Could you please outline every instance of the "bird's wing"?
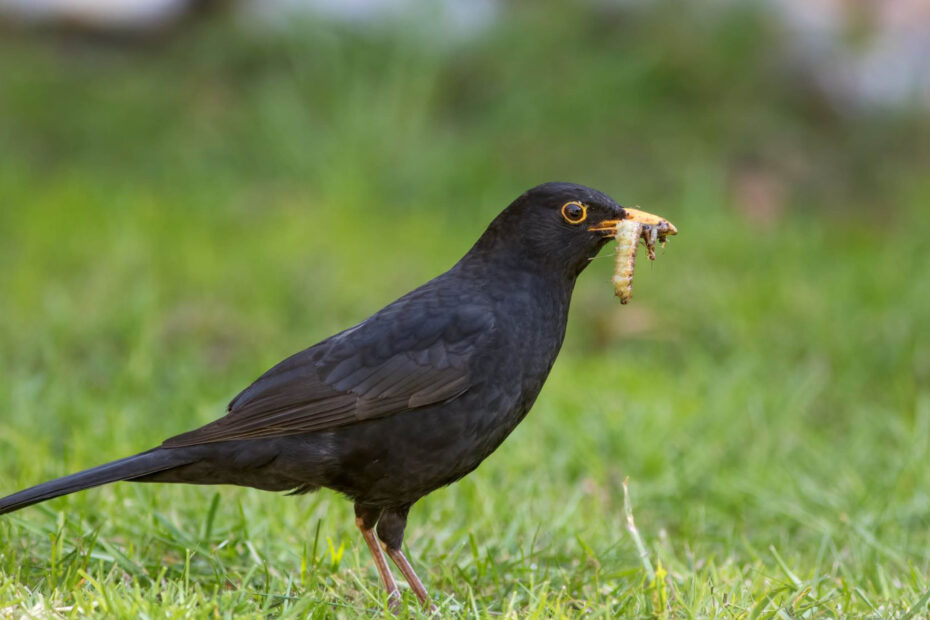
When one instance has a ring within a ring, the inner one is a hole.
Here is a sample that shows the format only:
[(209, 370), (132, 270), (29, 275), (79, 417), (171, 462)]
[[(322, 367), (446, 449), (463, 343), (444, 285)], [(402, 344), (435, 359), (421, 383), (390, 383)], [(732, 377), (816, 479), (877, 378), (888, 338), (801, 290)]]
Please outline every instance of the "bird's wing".
[(401, 299), (361, 324), (286, 359), (265, 373), (231, 402), (226, 416), (193, 431), (169, 439), (162, 445), (172, 447), (211, 442), (294, 434), (324, 430), (442, 402), (460, 395), (471, 386), (473, 357), (485, 347), (494, 334), (494, 317), (487, 307), (468, 304), (457, 306), (450, 312), (448, 307), (434, 299), (405, 302)]

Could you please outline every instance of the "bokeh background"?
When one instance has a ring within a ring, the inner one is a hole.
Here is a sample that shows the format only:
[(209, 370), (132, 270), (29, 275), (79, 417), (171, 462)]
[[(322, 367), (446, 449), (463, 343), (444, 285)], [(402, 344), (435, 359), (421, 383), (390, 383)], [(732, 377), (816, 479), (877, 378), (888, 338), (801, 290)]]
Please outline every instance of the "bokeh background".
[[(612, 296), (609, 249), (579, 279), (564, 350), (534, 410), (501, 449), (470, 477), (421, 501), (412, 512), (406, 544), (445, 616), (928, 617), (930, 573), (930, 11), (922, 1), (558, 2), (245, 2), (1, 0), (0, 9), (0, 493), (145, 449), (219, 415), (229, 398), (272, 363), (364, 317), (453, 264), (499, 210), (526, 188), (551, 179), (584, 183), (673, 220), (682, 232), (653, 264), (640, 261), (633, 304), (622, 308)], [(385, 605), (346, 501), (327, 491), (293, 500), (251, 490), (119, 484), (61, 499), (0, 519), (0, 615), (134, 617), (354, 617)], [(638, 528), (660, 578), (650, 579), (625, 528), (622, 482), (628, 476)]]

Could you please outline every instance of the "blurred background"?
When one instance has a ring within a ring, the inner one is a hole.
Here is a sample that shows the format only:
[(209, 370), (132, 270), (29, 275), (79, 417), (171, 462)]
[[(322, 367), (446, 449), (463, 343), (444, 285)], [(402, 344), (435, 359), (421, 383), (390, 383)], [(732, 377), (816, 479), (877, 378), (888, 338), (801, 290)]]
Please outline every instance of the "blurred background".
[[(423, 501), (412, 513), (410, 545), (432, 587), (460, 601), (474, 594), (492, 611), (574, 603), (605, 616), (655, 606), (622, 523), (621, 480), (631, 476), (640, 530), (669, 572), (670, 608), (701, 614), (727, 603), (769, 611), (808, 601), (814, 610), (906, 611), (930, 586), (930, 220), (930, 5), (921, 0), (591, 1), (579, 2), (351, 0), (224, 1), (218, 0), (0, 0), (0, 478), (3, 492), (142, 449), (217, 416), (236, 391), (277, 360), (356, 322), (457, 261), (498, 211), (526, 188), (552, 179), (584, 183), (672, 220), (681, 232), (653, 264), (640, 260), (632, 305), (622, 308), (612, 296), (610, 249), (579, 279), (565, 349), (532, 415), (474, 476)], [(72, 602), (77, 581), (48, 569), (49, 554), (94, 532), (87, 571), (115, 566), (142, 581), (185, 571), (186, 527), (196, 530), (215, 490), (119, 486), (67, 498), (0, 524), (8, 596), (40, 605)], [(249, 527), (264, 533), (253, 542), (279, 563), (262, 587), (278, 591), (316, 522), (335, 544), (356, 545), (348, 505), (327, 492), (293, 502), (249, 491), (221, 490), (224, 509), (203, 541), (225, 568), (193, 562), (200, 579), (252, 583)], [(491, 554), (500, 562), (495, 578), (483, 569)], [(124, 519), (141, 508), (161, 518)], [(371, 577), (365, 557), (349, 568)], [(126, 555), (99, 550), (98, 536)], [(539, 583), (557, 592), (540, 604)], [(319, 579), (347, 579), (345, 567)]]

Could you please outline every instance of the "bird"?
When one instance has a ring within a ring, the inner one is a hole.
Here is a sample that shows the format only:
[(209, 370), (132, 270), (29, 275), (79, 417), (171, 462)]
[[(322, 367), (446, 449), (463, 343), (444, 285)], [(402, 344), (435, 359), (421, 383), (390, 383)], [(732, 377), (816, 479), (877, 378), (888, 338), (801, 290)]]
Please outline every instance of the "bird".
[(231, 400), (224, 416), (201, 427), (170, 438), (153, 449), (32, 487), (0, 499), (0, 514), (9, 513), (49, 499), (117, 481), (236, 485), (301, 495), (324, 487), (337, 491), (354, 503), (355, 523), (371, 553), (390, 602), (400, 601), (400, 592), (384, 553), (393, 561), (422, 605), (431, 606), (427, 590), (401, 549), (409, 510), (422, 497), (469, 474), (504, 441), (530, 410), (552, 368), (565, 337), (568, 310), (576, 280), (625, 219), (656, 218), (643, 212), (625, 209), (605, 193), (574, 183), (548, 182), (522, 193), (494, 219), (464, 256), (450, 269), (381, 309), (367, 319), (279, 362)]

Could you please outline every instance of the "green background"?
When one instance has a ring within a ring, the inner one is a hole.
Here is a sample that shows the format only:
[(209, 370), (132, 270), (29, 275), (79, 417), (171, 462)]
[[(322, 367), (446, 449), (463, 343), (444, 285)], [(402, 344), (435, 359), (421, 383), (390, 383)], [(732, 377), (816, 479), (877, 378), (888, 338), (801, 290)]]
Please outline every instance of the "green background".
[[(533, 411), (508, 441), (471, 476), (422, 500), (412, 511), (405, 544), (444, 615), (511, 617), (927, 617), (930, 582), (930, 191), (930, 118), (917, 108), (842, 114), (782, 60), (792, 40), (763, 15), (739, 8), (713, 15), (664, 3), (634, 11), (509, 8), (489, 30), (455, 39), (418, 22), (347, 26), (311, 20), (265, 30), (225, 17), (191, 24), (177, 34), (140, 42), (91, 42), (71, 35), (2, 33), (0, 44), (0, 480), (3, 493), (145, 449), (218, 416), (229, 398), (275, 361), (356, 322), (453, 264), (510, 199), (548, 179), (583, 183), (673, 220), (681, 232), (653, 264), (640, 260), (633, 303), (622, 308), (612, 294), (610, 249), (583, 274), (576, 289), (565, 348)], [(64, 617), (353, 617), (385, 608), (385, 598), (346, 501), (329, 491), (292, 499), (244, 489), (120, 484), (52, 501), (0, 519), (0, 614)], [(622, 482), (628, 475), (639, 533), (664, 579), (650, 583), (624, 525)]]

